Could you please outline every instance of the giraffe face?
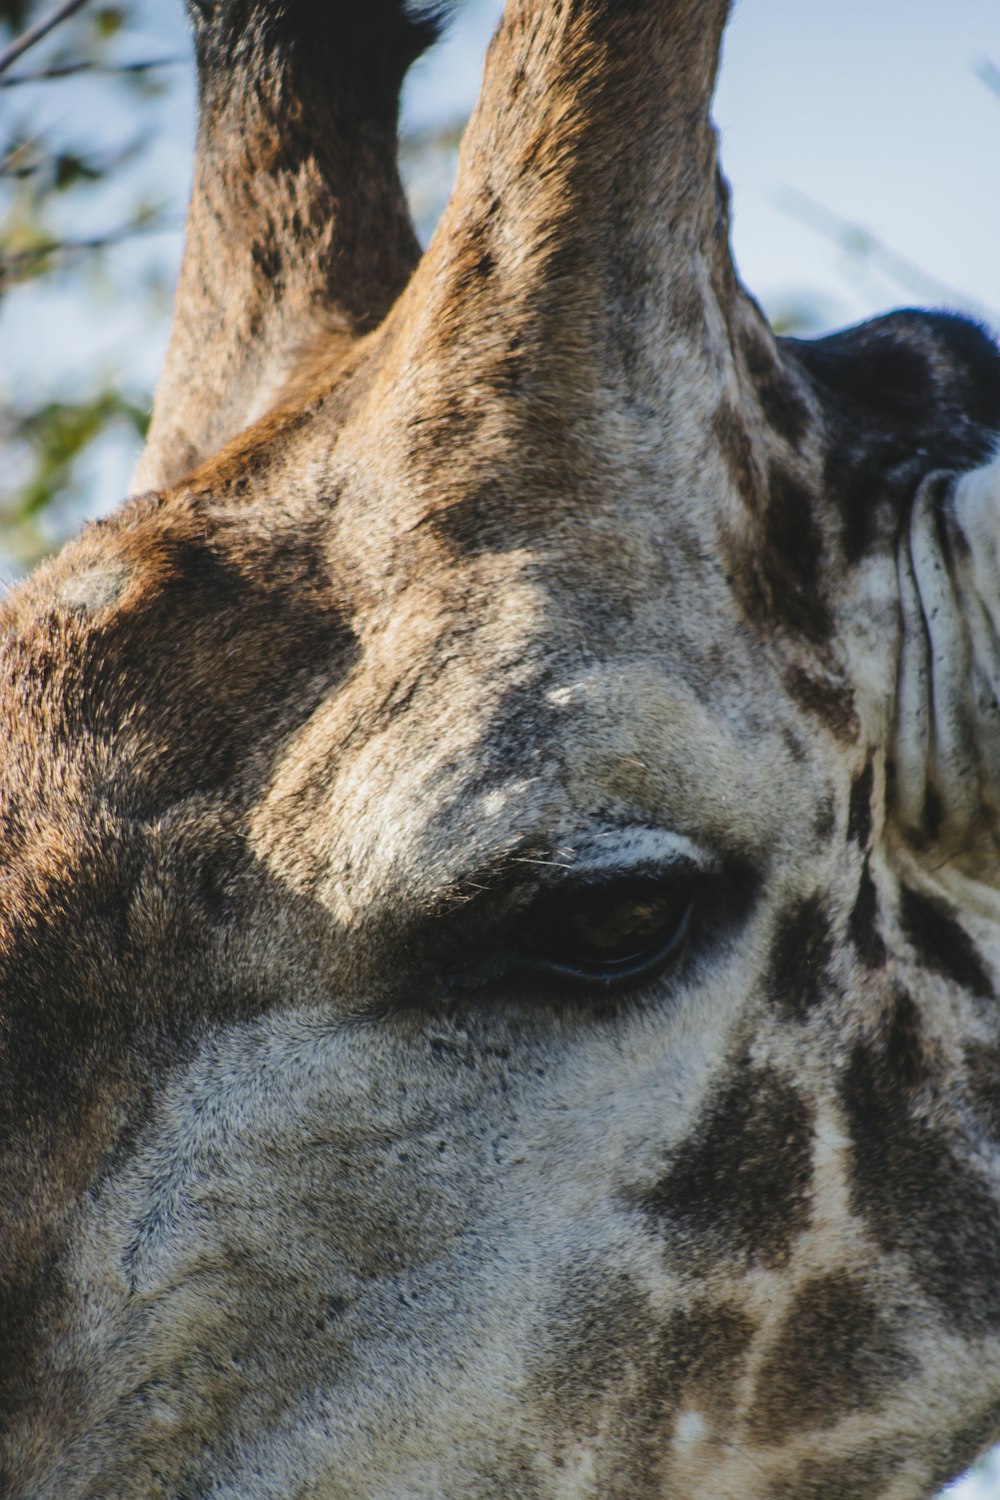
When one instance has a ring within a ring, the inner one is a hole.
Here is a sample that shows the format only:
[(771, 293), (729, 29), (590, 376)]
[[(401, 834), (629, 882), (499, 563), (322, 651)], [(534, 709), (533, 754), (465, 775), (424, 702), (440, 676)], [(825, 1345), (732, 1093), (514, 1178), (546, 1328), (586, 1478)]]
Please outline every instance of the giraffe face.
[[(0, 1358), (6, 1488), (13, 1495), (747, 1497), (927, 1496), (994, 1438), (1000, 1420), (996, 881), (992, 834), (996, 467), (984, 463), (1000, 426), (1000, 358), (962, 321), (907, 313), (810, 346), (774, 340), (732, 273), (706, 109), (725, 5), (662, 6), (513, 6), (495, 44), (451, 209), (405, 289), (403, 231), (373, 293), (400, 292), (378, 329), (352, 328), (308, 354), (273, 412), (183, 480), (94, 528), (4, 603), (0, 985), (4, 998), (5, 1347)], [(202, 66), (248, 67), (224, 7), (198, 7)], [(362, 55), (371, 39), (339, 18), (333, 26), (339, 55)], [(191, 454), (217, 440), (215, 417), (185, 419)], [(279, 298), (259, 357), (288, 344)], [(224, 417), (261, 397), (234, 379)]]
[[(83, 698), (104, 678), (142, 681), (132, 654), (144, 641), (168, 690), (160, 705), (128, 704), (116, 757), (123, 804), (95, 831), (63, 817), (22, 864), (37, 910), (68, 891), (62, 922), (40, 920), (20, 955), (22, 994), (39, 996), (64, 953), (86, 985), (46, 1004), (45, 1027), (79, 1038), (80, 1071), (53, 1081), (50, 1053), (29, 1053), (24, 1013), (18, 1108), (49, 1150), (85, 1120), (72, 1168), (93, 1184), (75, 1207), (68, 1252), (36, 1311), (47, 1340), (35, 1379), (62, 1380), (77, 1423), (48, 1480), (56, 1489), (227, 1483), (234, 1493), (622, 1494), (846, 1494), (863, 1482), (929, 1490), (954, 1462), (924, 1414), (958, 1386), (989, 1438), (996, 1212), (982, 1164), (959, 1150), (958, 1119), (988, 1148), (992, 1114), (989, 955), (920, 884), (887, 818), (885, 761), (835, 717), (788, 697), (788, 672), (728, 601), (725, 582), (697, 580), (695, 537), (649, 522), (611, 549), (594, 516), (569, 518), (557, 545), (533, 527), (466, 539), (456, 513), (411, 510), (419, 484), (397, 478), (398, 515), (351, 484), (365, 411), (345, 423), (335, 536), (301, 548), (263, 588), (258, 546), (284, 550), (245, 508), (231, 525), (212, 483), (175, 509), (138, 502), (126, 524), (100, 534), (100, 588), (89, 538), (53, 565), (21, 607), (76, 632)], [(108, 994), (129, 1026), (130, 1074), (95, 1060)], [(122, 824), (144, 808), (142, 862), (121, 871)], [(219, 637), (240, 641), (244, 676), (217, 681)], [(959, 1016), (963, 1088), (942, 1092)], [(103, 949), (90, 971), (77, 933), (97, 926)], [(200, 783), (175, 791), (195, 743)]]

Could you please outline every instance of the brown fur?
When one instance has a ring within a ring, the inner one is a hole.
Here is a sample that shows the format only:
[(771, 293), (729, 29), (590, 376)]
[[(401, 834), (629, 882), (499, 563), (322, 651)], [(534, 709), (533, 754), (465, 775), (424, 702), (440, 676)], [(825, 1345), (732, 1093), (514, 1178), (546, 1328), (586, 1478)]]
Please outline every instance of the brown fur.
[[(776, 341), (733, 272), (708, 106), (727, 4), (512, 0), (492, 49), (449, 210), (418, 265), (391, 155), (398, 80), (426, 33), (386, 0), (377, 26), (348, 5), (225, 3), (197, 8), (203, 113), (185, 271), (144, 474), (158, 488), (92, 528), (5, 601), (0, 612), (0, 1087), (2, 1487), (12, 1497), (271, 1495), (845, 1497), (868, 1485), (903, 1500), (925, 1496), (1000, 1432), (1000, 1168), (996, 1123), (1000, 899), (984, 808), (992, 807), (988, 548), (991, 469), (958, 486), (927, 476), (984, 463), (1000, 428), (1000, 360), (981, 335), (955, 320), (908, 313), (811, 346)], [(682, 940), (613, 988), (578, 966), (580, 900), (597, 934), (633, 904), (636, 880), (686, 921)]]

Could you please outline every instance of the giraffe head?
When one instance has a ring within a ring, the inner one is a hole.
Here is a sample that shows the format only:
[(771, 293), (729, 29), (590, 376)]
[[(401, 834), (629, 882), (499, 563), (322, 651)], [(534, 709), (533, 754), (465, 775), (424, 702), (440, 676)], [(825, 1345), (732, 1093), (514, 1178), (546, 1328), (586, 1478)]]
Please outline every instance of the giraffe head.
[(45, 567), (2, 606), (0, 924), (4, 1483), (11, 1496), (718, 1496), (722, 1500), (930, 1495), (1000, 1432), (1000, 897), (997, 890), (998, 716), (1000, 358), (982, 332), (955, 318), (906, 312), (813, 344), (776, 340), (734, 273), (709, 113), (725, 0), (512, 0), (491, 50), (449, 209), (421, 258), (404, 213), (392, 151), (399, 78), (428, 35), (399, 5), (192, 3), (203, 105), (187, 258), (139, 496)]

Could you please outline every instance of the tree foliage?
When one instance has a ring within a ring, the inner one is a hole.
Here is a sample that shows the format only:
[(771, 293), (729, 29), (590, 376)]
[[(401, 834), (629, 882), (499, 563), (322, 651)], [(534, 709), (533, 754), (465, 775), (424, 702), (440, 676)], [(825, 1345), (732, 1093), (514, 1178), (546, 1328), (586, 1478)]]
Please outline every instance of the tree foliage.
[[(143, 37), (137, 3), (105, 4), (95, 0), (54, 8), (49, 0), (0, 0), (0, 319), (24, 310), (16, 306), (41, 279), (54, 289), (68, 283), (79, 297), (120, 304), (124, 298), (163, 309), (165, 288), (141, 272), (123, 276), (114, 252), (127, 241), (166, 229), (179, 230), (180, 206), (143, 191), (143, 166), (153, 139), (147, 103), (171, 85), (178, 59), (137, 55)], [(28, 565), (76, 525), (89, 504), (95, 450), (109, 440), (137, 446), (145, 430), (150, 391), (123, 380), (118, 370), (89, 366), (85, 357), (53, 374), (53, 389), (24, 382), (22, 364), (31, 351), (3, 339), (6, 356), (0, 386), (0, 526), (4, 571)], [(128, 135), (110, 145), (90, 96), (76, 84), (72, 95), (63, 80), (79, 80), (89, 75), (130, 123)], [(58, 18), (47, 34), (10, 63), (8, 49), (47, 18)]]
[[(0, 574), (10, 575), (31, 564), (74, 529), (84, 515), (120, 499), (123, 464), (119, 460), (110, 486), (103, 480), (102, 457), (137, 453), (147, 424), (156, 361), (129, 373), (129, 362), (94, 359), (75, 326), (59, 359), (12, 349), (2, 330), (5, 311), (22, 313), (29, 300), (61, 294), (99, 319), (102, 307), (119, 320), (126, 305), (136, 339), (160, 351), (165, 339), (171, 280), (179, 256), (184, 187), (174, 178), (165, 183), (152, 165), (165, 115), (156, 102), (175, 109), (178, 84), (191, 88), (189, 49), (173, 56), (150, 44), (148, 20), (162, 0), (63, 0), (0, 0), (0, 344), (8, 354), (0, 373)], [(401, 155), (420, 232), (428, 236), (450, 187), (463, 119), (451, 119), (405, 138)], [(4, 51), (35, 26), (62, 12), (56, 25), (5, 69)], [(170, 9), (180, 34), (181, 0), (173, 0)], [(109, 140), (107, 116), (120, 122)], [(24, 363), (32, 364), (32, 380), (22, 380)]]

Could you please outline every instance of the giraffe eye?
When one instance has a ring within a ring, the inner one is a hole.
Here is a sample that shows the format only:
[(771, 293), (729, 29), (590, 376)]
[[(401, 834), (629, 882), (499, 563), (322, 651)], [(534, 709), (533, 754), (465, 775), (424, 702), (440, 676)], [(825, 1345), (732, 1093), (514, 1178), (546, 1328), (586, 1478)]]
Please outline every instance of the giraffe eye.
[(518, 966), (608, 986), (654, 976), (680, 955), (691, 924), (697, 881), (689, 874), (673, 874), (669, 879), (636, 877), (542, 892), (519, 923)]

